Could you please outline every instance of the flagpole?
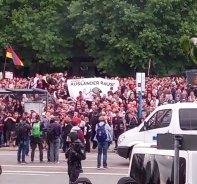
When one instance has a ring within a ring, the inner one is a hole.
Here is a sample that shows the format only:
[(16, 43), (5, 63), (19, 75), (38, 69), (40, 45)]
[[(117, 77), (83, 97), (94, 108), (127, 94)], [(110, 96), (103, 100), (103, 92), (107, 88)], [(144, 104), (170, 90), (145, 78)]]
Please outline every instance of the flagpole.
[(150, 74), (150, 67), (151, 59), (149, 59), (149, 63), (148, 70), (148, 77)]
[(3, 71), (3, 79), (5, 76), (5, 70), (7, 61), (7, 57), (5, 57), (5, 59)]

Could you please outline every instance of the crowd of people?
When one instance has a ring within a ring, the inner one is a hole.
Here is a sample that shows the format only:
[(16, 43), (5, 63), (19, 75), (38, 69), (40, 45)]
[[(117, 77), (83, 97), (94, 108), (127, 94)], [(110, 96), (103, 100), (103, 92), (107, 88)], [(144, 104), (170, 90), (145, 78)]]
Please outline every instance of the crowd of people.
[[(79, 171), (83, 172), (80, 160), (85, 159), (85, 154), (91, 152), (91, 141), (92, 143), (92, 149), (98, 148), (97, 168), (101, 169), (101, 163), (103, 163), (103, 168), (107, 169), (107, 151), (112, 142), (115, 141), (114, 150), (116, 150), (119, 136), (124, 132), (137, 126), (158, 106), (171, 103), (192, 102), (196, 102), (197, 89), (195, 85), (188, 84), (186, 78), (182, 77), (146, 78), (146, 89), (143, 93), (142, 102), (142, 117), (138, 117), (139, 109), (139, 95), (136, 91), (136, 83), (135, 79), (130, 77), (126, 78), (111, 78), (119, 81), (119, 86), (116, 92), (109, 91), (105, 94), (98, 93), (92, 95), (92, 100), (88, 99), (79, 92), (79, 96), (75, 99), (70, 97), (67, 84), (67, 80), (71, 78), (67, 76), (67, 72), (42, 76), (37, 73), (35, 77), (23, 79), (25, 78), (0, 79), (0, 89), (9, 88), (23, 89), (26, 88), (36, 88), (48, 90), (48, 97), (49, 101), (46, 109), (46, 101), (38, 94), (31, 95), (25, 94), (19, 97), (18, 95), (0, 95), (0, 109), (1, 113), (0, 126), (0, 147), (19, 146), (17, 159), (18, 163), (26, 164), (25, 157), (29, 155), (30, 146), (31, 148), (31, 162), (34, 162), (35, 152), (37, 145), (39, 149), (39, 159), (41, 163), (44, 162), (43, 157), (43, 149), (47, 149), (47, 161), (50, 163), (59, 163), (59, 153), (60, 147), (65, 154), (66, 159), (69, 160), (69, 156), (68, 151), (70, 151), (80, 157), (78, 164)], [(39, 115), (33, 110), (26, 112), (24, 106), (25, 102), (33, 102), (35, 101), (43, 103), (43, 113)], [(70, 145), (74, 142), (84, 146), (84, 153), (70, 150)], [(103, 153), (103, 162), (101, 162), (101, 156)], [(76, 172), (76, 168), (73, 170)]]
[[(113, 118), (117, 116), (121, 118), (124, 124), (121, 133), (138, 125), (158, 106), (168, 103), (189, 102), (194, 102), (196, 99), (197, 90), (196, 86), (189, 85), (184, 77), (146, 78), (146, 89), (143, 93), (142, 108), (142, 117), (138, 119), (139, 105), (139, 95), (136, 91), (136, 84), (135, 79), (130, 77), (126, 78), (121, 78), (117, 77), (112, 79), (119, 80), (119, 86), (116, 92), (109, 91), (107, 94), (100, 95), (100, 93), (93, 97), (91, 103), (80, 93), (76, 99), (70, 97), (68, 92), (67, 79), (72, 78), (67, 76), (67, 73), (60, 73), (42, 76), (37, 73), (35, 77), (29, 78), (0, 79), (0, 89), (9, 88), (34, 88), (32, 87), (48, 90), (49, 101), (47, 111), (45, 106), (46, 102), (39, 94), (31, 95), (23, 94), (21, 98), (16, 95), (0, 95), (0, 108), (1, 112), (0, 131), (0, 147), (7, 146), (16, 145), (15, 136), (14, 131), (15, 133), (16, 126), (20, 118), (24, 112), (24, 102), (42, 101), (44, 112), (40, 118), (43, 123), (45, 132), (48, 124), (52, 116), (58, 116), (62, 127), (61, 144), (63, 151), (65, 151), (66, 144), (64, 140), (67, 132), (66, 122), (73, 120), (77, 122), (77, 124), (83, 131), (85, 126), (87, 126), (88, 132), (84, 131), (86, 141), (93, 139), (92, 135), (95, 127), (92, 128), (91, 122), (94, 112), (103, 113), (106, 119), (111, 128)], [(34, 122), (37, 114), (32, 110), (27, 116), (30, 123)], [(46, 147), (46, 137), (43, 133), (44, 147)], [(90, 152), (90, 146), (86, 145), (87, 152)], [(117, 140), (116, 132), (113, 136)], [(117, 141), (115, 141), (115, 148), (117, 145)]]

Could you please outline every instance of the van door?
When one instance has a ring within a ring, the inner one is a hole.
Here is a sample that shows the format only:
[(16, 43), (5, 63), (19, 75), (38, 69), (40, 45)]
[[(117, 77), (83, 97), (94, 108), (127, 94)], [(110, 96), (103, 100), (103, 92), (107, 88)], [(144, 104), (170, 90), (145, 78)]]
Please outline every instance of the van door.
[(150, 183), (149, 180), (150, 182), (151, 173), (153, 170), (152, 171), (154, 160), (154, 154), (156, 149), (154, 148), (142, 147), (140, 148), (134, 148), (132, 154), (132, 156), (130, 162), (128, 176), (133, 178), (137, 183), (141, 184)]
[(156, 137), (158, 133), (169, 133), (169, 128), (171, 123), (172, 117), (172, 109), (164, 109), (156, 112), (152, 116), (146, 123), (147, 130), (145, 132), (145, 138), (144, 142), (149, 143), (150, 143), (157, 140), (154, 138)]
[[(155, 153), (155, 158), (154, 173), (154, 177), (156, 181), (160, 180), (160, 183), (174, 183), (174, 151), (172, 150), (156, 150)], [(187, 151), (180, 151), (179, 160), (179, 184), (183, 184), (187, 183), (188, 159), (189, 158), (188, 153)]]

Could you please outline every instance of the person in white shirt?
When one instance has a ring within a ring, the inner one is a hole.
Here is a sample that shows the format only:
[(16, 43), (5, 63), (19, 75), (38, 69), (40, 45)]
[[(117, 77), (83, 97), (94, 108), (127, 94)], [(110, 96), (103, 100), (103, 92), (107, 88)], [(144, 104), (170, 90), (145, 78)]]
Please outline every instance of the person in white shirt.
[(93, 99), (92, 93), (90, 93), (92, 92), (88, 93), (84, 95), (84, 99), (87, 103), (89, 108), (91, 107)]
[(35, 89), (37, 86), (37, 82), (39, 79), (39, 74), (37, 72), (36, 75), (34, 79), (34, 85)]

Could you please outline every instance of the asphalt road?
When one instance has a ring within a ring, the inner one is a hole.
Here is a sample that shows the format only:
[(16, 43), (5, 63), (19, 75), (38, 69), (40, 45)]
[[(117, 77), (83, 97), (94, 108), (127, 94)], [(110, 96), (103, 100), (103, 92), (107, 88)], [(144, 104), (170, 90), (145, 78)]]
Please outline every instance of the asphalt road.
[[(0, 164), (2, 165), (3, 173), (0, 177), (0, 184), (19, 184), (23, 183), (34, 184), (68, 184), (67, 166), (64, 157), (63, 153), (60, 154), (60, 164), (39, 163), (38, 156), (38, 152), (36, 152), (35, 159), (34, 163), (28, 163), (27, 165), (23, 165), (17, 164), (16, 157), (16, 151), (2, 151), (0, 148)], [(108, 153), (108, 169), (104, 170), (97, 170), (96, 167), (97, 163), (96, 161), (97, 157), (97, 153), (91, 153), (87, 154), (87, 158), (82, 164), (84, 172), (79, 176), (89, 178), (93, 184), (116, 184), (118, 180), (122, 177), (126, 176), (128, 172), (128, 168), (129, 164), (128, 161), (120, 157), (114, 153)], [(30, 162), (30, 158), (26, 156), (26, 162)], [(44, 155), (46, 161), (46, 151)]]

